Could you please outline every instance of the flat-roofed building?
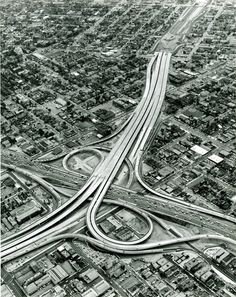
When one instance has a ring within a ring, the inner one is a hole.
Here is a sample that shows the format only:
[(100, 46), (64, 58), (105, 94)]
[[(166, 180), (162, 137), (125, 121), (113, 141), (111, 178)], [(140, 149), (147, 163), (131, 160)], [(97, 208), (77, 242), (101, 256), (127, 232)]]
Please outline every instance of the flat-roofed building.
[(93, 268), (86, 270), (85, 272), (80, 275), (86, 282), (86, 283), (90, 283), (91, 282), (99, 277), (99, 273)]
[(82, 297), (97, 297), (98, 295), (94, 290), (93, 288), (88, 289), (90, 290), (85, 291), (82, 295)]
[(193, 145), (195, 146), (191, 147), (191, 150), (195, 152), (200, 155), (205, 155), (208, 151), (207, 150), (203, 148), (198, 145)]
[(99, 296), (105, 293), (110, 287), (110, 286), (105, 280), (101, 280), (100, 282), (93, 286), (93, 288), (96, 292), (98, 295)]

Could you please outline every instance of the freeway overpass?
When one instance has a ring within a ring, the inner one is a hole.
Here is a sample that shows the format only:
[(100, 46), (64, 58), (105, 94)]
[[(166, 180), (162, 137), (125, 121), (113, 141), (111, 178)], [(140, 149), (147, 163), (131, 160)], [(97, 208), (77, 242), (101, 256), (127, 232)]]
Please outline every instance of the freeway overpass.
[[(3, 258), (12, 254), (13, 258), (15, 252), (20, 250), (24, 253), (27, 249), (22, 250), (34, 242), (50, 236), (52, 241), (59, 239), (60, 236), (71, 237), (71, 235), (52, 236), (61, 228), (67, 226), (70, 222), (70, 217), (72, 213), (79, 212), (80, 206), (93, 195), (93, 198), (89, 205), (86, 215), (86, 221), (89, 232), (94, 238), (82, 235), (76, 235), (78, 239), (85, 240), (105, 249), (109, 251), (115, 251), (121, 253), (147, 253), (156, 251), (159, 247), (201, 239), (217, 239), (236, 244), (236, 242), (222, 236), (211, 235), (205, 234), (192, 237), (184, 238), (149, 244), (142, 243), (151, 235), (153, 227), (151, 219), (157, 219), (153, 215), (141, 209), (132, 207), (131, 208), (148, 222), (149, 230), (145, 236), (135, 241), (124, 242), (110, 238), (103, 233), (99, 228), (96, 220), (99, 209), (108, 190), (127, 156), (133, 161), (137, 161), (151, 132), (155, 125), (159, 117), (165, 93), (171, 54), (167, 52), (162, 52), (154, 54), (148, 66), (147, 71), (146, 87), (143, 96), (132, 117), (125, 128), (123, 133), (108, 155), (95, 170), (84, 186), (69, 200), (55, 211), (39, 221), (32, 229), (28, 228), (27, 232), (23, 231), (3, 241), (2, 254)], [(129, 208), (131, 207), (127, 204), (122, 206)]]
[(79, 191), (65, 204), (60, 207), (54, 212), (50, 214), (45, 222), (42, 220), (40, 225), (30, 233), (23, 234), (19, 237), (11, 238), (3, 242), (2, 252), (2, 256), (9, 254), (43, 237), (47, 229), (56, 230), (58, 224), (63, 221), (76, 209), (93, 194), (95, 193), (94, 197), (87, 211), (87, 223), (90, 233), (98, 239), (104, 239), (109, 240), (98, 228), (96, 224), (96, 217), (97, 211), (106, 193), (128, 153), (130, 152), (137, 139), (138, 139), (141, 129), (146, 129), (148, 124), (149, 119), (156, 112), (156, 120), (159, 115), (164, 97), (170, 59), (171, 53), (161, 52), (154, 54), (148, 66), (147, 73), (146, 87), (142, 99), (136, 109), (123, 134), (118, 141), (105, 160), (95, 170), (83, 188)]

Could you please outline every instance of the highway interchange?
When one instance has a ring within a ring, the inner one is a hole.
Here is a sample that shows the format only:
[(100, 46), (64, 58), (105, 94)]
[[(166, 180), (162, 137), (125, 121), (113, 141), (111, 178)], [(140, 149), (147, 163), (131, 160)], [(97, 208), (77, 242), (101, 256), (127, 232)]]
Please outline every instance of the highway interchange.
[[(105, 250), (123, 254), (137, 254), (154, 253), (160, 251), (164, 248), (169, 246), (204, 239), (222, 241), (236, 246), (236, 240), (222, 235), (208, 234), (202, 234), (198, 235), (148, 243), (144, 242), (151, 236), (153, 229), (153, 220), (161, 224), (160, 220), (150, 212), (136, 206), (131, 202), (110, 201), (110, 203), (130, 209), (142, 216), (144, 220), (148, 223), (149, 231), (140, 239), (126, 242), (113, 239), (105, 235), (97, 225), (97, 215), (102, 203), (118, 172), (127, 157), (135, 167), (135, 173), (138, 180), (143, 187), (155, 196), (163, 198), (168, 203), (174, 202), (185, 208), (193, 209), (200, 214), (203, 213), (219, 219), (235, 223), (235, 219), (224, 215), (220, 213), (191, 205), (169, 196), (157, 193), (143, 182), (139, 172), (139, 167), (140, 159), (146, 143), (159, 118), (165, 94), (169, 66), (171, 55), (169, 51), (162, 51), (153, 55), (147, 68), (147, 75), (145, 91), (141, 100), (131, 118), (127, 123), (122, 134), (107, 156), (96, 168), (93, 173), (82, 188), (65, 203), (49, 214), (27, 228), (2, 240), (2, 262), (4, 263), (39, 247), (64, 238), (75, 238), (80, 240), (89, 242), (96, 246)], [(91, 199), (86, 214), (86, 225), (91, 236), (73, 233), (69, 233), (57, 234), (70, 227), (70, 225), (73, 221), (70, 214), (80, 212), (82, 203)], [(6, 168), (20, 172), (35, 180), (55, 196), (58, 195), (54, 187), (35, 175), (31, 174), (25, 170), (17, 168), (14, 165), (4, 164)], [(31, 248), (30, 244), (40, 242)]]

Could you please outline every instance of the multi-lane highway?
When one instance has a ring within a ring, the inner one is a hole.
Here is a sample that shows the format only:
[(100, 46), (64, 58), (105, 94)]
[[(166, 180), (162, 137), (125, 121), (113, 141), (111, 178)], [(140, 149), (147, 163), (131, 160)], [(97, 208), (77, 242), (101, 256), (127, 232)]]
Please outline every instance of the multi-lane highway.
[(141, 185), (149, 192), (153, 194), (158, 197), (166, 199), (170, 201), (176, 202), (190, 209), (192, 209), (196, 210), (200, 213), (209, 215), (217, 218), (226, 220), (233, 223), (236, 223), (236, 218), (227, 215), (214, 210), (209, 209), (192, 204), (181, 200), (175, 197), (162, 193), (158, 192), (145, 183), (142, 178), (140, 172), (140, 166), (141, 162), (140, 162), (142, 154), (141, 155), (141, 151), (137, 156), (135, 166), (135, 173), (138, 180)]
[[(10, 238), (10, 242), (7, 240), (3, 242), (2, 253), (3, 256), (26, 246), (32, 242), (42, 238), (44, 232), (63, 221), (72, 211), (76, 209), (98, 189), (97, 193), (88, 210), (87, 221), (89, 230), (92, 234), (96, 234), (93, 229), (94, 225), (96, 230), (95, 218), (97, 210), (108, 188), (115, 177), (127, 154), (132, 146), (140, 131), (145, 123), (152, 108), (156, 106), (154, 103), (160, 101), (158, 96), (155, 101), (154, 95), (157, 89), (161, 87), (162, 77), (159, 73), (160, 71), (168, 73), (168, 68), (170, 57), (170, 53), (155, 53), (148, 66), (147, 73), (146, 87), (143, 97), (136, 110), (124, 133), (101, 165), (97, 167), (85, 186), (72, 197), (68, 202), (46, 217), (44, 221), (39, 222), (38, 227), (31, 232), (20, 237)], [(157, 79), (159, 76), (159, 82)], [(167, 79), (167, 74), (165, 78)]]
[[(222, 236), (205, 234), (183, 238), (172, 239), (163, 242), (147, 243), (143, 243), (149, 238), (152, 233), (153, 227), (152, 220), (158, 220), (155, 216), (143, 210), (128, 204), (122, 206), (129, 208), (140, 215), (148, 222), (149, 230), (146, 235), (137, 240), (124, 242), (110, 238), (103, 233), (97, 225), (97, 215), (100, 207), (106, 194), (124, 161), (128, 157), (137, 164), (145, 144), (160, 115), (166, 87), (171, 54), (167, 52), (162, 52), (154, 54), (148, 66), (146, 85), (143, 96), (134, 113), (121, 136), (105, 159), (96, 168), (91, 176), (83, 187), (66, 203), (62, 205), (55, 211), (46, 217), (40, 220), (38, 224), (4, 240), (2, 248), (2, 257), (8, 257), (12, 254), (11, 258), (14, 257), (14, 253), (21, 250), (21, 255), (25, 252), (24, 248), (37, 241), (50, 236), (52, 242), (61, 238), (76, 238), (90, 242), (97, 246), (107, 250), (122, 253), (132, 253), (134, 254), (155, 252), (159, 248), (175, 244), (178, 244), (201, 239), (208, 239), (221, 240), (232, 244), (236, 244), (234, 240)], [(70, 216), (80, 210), (81, 205), (93, 195), (93, 197), (89, 205), (86, 215), (86, 222), (89, 232), (94, 238), (82, 235), (74, 234), (53, 235), (66, 226), (71, 223)], [(48, 188), (50, 191), (55, 189)]]
[(196, 1), (196, 2), (194, 5), (187, 8), (185, 10), (182, 14), (178, 19), (172, 28), (171, 27), (170, 33), (174, 35), (181, 34), (188, 30), (190, 24), (191, 25), (194, 21), (194, 20), (200, 16), (202, 14), (209, 3), (211, 1), (207, 0), (198, 0), (200, 1)]
[[(99, 240), (104, 240), (115, 243), (121, 244), (121, 242), (109, 238), (100, 231), (96, 224), (96, 215), (99, 208), (106, 193), (117, 173), (125, 158), (130, 151), (135, 141), (139, 136), (141, 129), (143, 129), (154, 112), (156, 112), (156, 119), (158, 118), (161, 106), (160, 101), (163, 100), (163, 95), (162, 91), (166, 84), (167, 77), (170, 58), (170, 53), (160, 53), (157, 57), (156, 53), (150, 63), (148, 69), (148, 77), (151, 76), (150, 80), (148, 78), (147, 83), (143, 98), (138, 106), (138, 107), (126, 130), (114, 147), (102, 165), (102, 170), (97, 176), (98, 181), (103, 176), (103, 180), (98, 189), (88, 209), (87, 216), (87, 225), (90, 232), (93, 236)], [(128, 242), (127, 243), (123, 243), (123, 245), (129, 245), (132, 243)]]

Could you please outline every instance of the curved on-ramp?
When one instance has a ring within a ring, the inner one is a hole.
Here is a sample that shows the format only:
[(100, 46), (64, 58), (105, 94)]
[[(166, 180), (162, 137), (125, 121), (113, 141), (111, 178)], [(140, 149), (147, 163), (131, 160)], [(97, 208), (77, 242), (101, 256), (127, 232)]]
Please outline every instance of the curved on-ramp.
[[(66, 234), (55, 236), (42, 243), (44, 245), (59, 239), (66, 238), (76, 238), (87, 241), (103, 249), (120, 253), (134, 254), (155, 252), (162, 247), (203, 239), (211, 239), (224, 241), (232, 244), (236, 244), (234, 240), (222, 236), (205, 234), (180, 238), (157, 242), (142, 243), (150, 237), (153, 229), (153, 224), (151, 219), (158, 220), (155, 216), (132, 205), (132, 209), (138, 213), (148, 222), (149, 230), (143, 237), (135, 241), (130, 241), (124, 242), (110, 238), (103, 233), (97, 225), (96, 219), (99, 207), (104, 200), (104, 197), (126, 157), (137, 140), (138, 144), (134, 148), (134, 152), (133, 156), (139, 160), (139, 155), (142, 150), (151, 130), (159, 116), (164, 96), (168, 71), (170, 55), (162, 51), (158, 56), (155, 54), (148, 66), (145, 92), (123, 135), (119, 139), (107, 157), (101, 164), (95, 168), (94, 172), (83, 188), (79, 191), (68, 201), (52, 214), (50, 220), (45, 224), (13, 242), (7, 243), (3, 247), (2, 255), (8, 260), (17, 250), (25, 248), (21, 253), (27, 252), (27, 245), (43, 238), (46, 231), (50, 228), (50, 230), (56, 230), (62, 221), (66, 221), (67, 217), (73, 212), (77, 210), (80, 206), (94, 194), (94, 196), (88, 208), (86, 215), (86, 223), (90, 233), (94, 238), (79, 234)], [(128, 203), (121, 202), (123, 207), (129, 208)]]

